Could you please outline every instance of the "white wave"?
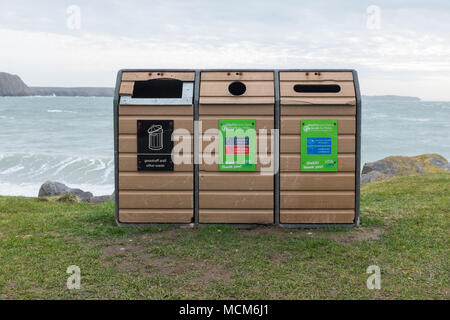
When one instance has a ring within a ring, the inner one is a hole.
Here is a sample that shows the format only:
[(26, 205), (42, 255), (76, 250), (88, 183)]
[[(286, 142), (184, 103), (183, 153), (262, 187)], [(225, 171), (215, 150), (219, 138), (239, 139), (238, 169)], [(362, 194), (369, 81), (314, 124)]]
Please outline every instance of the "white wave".
[(4, 175), (14, 173), (23, 169), (25, 168), (21, 165), (15, 165), (15, 166), (8, 168), (2, 171), (0, 171), (0, 174)]
[(431, 121), (431, 119), (425, 118), (418, 118), (404, 117), (399, 118), (402, 120), (408, 121), (423, 122), (427, 122)]
[(50, 113), (78, 113), (75, 111), (65, 110), (55, 109), (48, 109), (47, 112)]

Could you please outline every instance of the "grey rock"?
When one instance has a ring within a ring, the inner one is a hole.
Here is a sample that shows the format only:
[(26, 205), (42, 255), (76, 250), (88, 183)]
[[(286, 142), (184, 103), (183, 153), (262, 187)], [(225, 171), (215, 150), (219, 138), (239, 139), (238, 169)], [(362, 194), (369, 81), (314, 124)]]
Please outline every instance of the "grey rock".
[(445, 159), (441, 157), (436, 156), (432, 155), (427, 161), (431, 164), (438, 168), (450, 171), (450, 163)]
[(98, 204), (103, 203), (109, 201), (113, 201), (114, 199), (115, 198), (111, 195), (104, 195), (100, 196), (94, 196), (90, 198), (89, 203), (94, 204)]
[(55, 196), (70, 193), (70, 188), (68, 187), (64, 184), (59, 182), (53, 181), (46, 181), (41, 186), (39, 190), (38, 197), (45, 196)]
[(361, 174), (360, 185), (375, 181), (380, 180), (388, 176), (378, 171), (371, 171), (367, 173), (362, 175)]
[(39, 190), (38, 197), (52, 196), (56, 196), (70, 193), (75, 195), (81, 200), (79, 201), (88, 202), (94, 195), (90, 192), (86, 192), (80, 189), (75, 188), (71, 188), (62, 183), (54, 181), (46, 181), (41, 186)]
[(75, 189), (70, 188), (70, 190), (71, 191), (67, 192), (75, 195), (81, 200), (79, 201), (85, 202), (89, 202), (93, 195), (91, 192), (86, 192), (80, 189), (75, 188)]

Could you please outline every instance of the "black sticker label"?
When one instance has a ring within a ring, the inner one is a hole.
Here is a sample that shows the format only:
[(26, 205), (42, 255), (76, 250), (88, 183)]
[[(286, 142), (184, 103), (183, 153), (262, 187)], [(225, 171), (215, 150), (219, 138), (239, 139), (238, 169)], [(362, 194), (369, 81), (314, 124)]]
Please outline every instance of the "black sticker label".
[(173, 164), (171, 156), (173, 145), (172, 137), (173, 129), (173, 120), (137, 120), (137, 140), (138, 162), (138, 171), (148, 170), (149, 171), (155, 170), (160, 171), (173, 171)]

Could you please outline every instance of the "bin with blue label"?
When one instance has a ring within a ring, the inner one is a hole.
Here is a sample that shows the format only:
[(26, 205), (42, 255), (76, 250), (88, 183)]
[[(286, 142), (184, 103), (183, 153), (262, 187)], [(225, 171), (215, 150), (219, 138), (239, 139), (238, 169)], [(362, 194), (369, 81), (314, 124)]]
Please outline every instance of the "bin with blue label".
[(359, 218), (359, 136), (360, 102), (358, 101), (356, 73), (351, 71), (280, 71), (280, 182), (279, 217), (281, 225), (291, 226), (313, 224), (338, 224), (357, 225)]

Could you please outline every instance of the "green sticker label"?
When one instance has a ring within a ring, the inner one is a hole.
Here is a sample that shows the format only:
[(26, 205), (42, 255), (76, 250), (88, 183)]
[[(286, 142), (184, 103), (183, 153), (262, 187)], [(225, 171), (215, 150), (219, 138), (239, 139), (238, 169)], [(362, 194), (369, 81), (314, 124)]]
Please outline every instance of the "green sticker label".
[(256, 140), (255, 119), (225, 119), (223, 120), (219, 120), (219, 171), (256, 171)]
[(301, 123), (301, 171), (337, 171), (337, 120), (303, 120)]

